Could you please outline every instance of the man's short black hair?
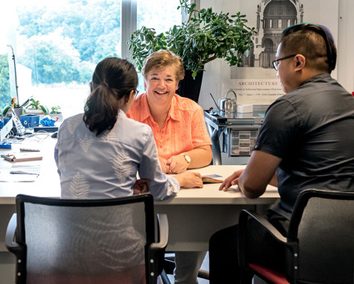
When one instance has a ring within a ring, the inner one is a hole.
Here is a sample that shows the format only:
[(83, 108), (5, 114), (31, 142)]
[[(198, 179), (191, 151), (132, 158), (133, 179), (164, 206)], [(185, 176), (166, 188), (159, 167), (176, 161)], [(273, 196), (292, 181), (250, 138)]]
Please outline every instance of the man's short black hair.
[(282, 51), (290, 54), (295, 53), (303, 54), (307, 59), (308, 66), (319, 70), (323, 70), (329, 73), (335, 69), (337, 56), (337, 52), (333, 37), (328, 28), (322, 25), (318, 25), (306, 23), (302, 23), (288, 27), (282, 33), (281, 44), (282, 42)]

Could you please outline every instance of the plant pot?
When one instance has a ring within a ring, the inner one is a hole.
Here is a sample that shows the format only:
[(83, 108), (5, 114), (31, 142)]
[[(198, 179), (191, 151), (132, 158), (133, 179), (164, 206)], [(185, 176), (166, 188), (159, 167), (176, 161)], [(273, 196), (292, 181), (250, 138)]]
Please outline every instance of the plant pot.
[(19, 117), (21, 116), (23, 112), (23, 108), (21, 107), (15, 107), (14, 110), (15, 114)]
[(38, 115), (44, 115), (44, 112), (42, 110), (36, 109), (25, 109), (25, 114)]
[(177, 92), (180, 96), (189, 98), (198, 103), (200, 92), (202, 81), (203, 75), (203, 71), (198, 72), (196, 77), (197, 78), (193, 79), (191, 70), (186, 70), (184, 79), (179, 82), (179, 87)]
[(62, 113), (58, 113), (56, 114), (50, 114), (50, 117), (56, 121), (57, 122), (62, 122), (63, 120), (63, 115)]

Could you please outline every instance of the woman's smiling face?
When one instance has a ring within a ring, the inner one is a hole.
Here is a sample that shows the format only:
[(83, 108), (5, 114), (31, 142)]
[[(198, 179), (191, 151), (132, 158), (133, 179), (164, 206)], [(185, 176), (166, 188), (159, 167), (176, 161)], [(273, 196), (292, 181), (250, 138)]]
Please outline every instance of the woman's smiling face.
[(178, 87), (178, 82), (176, 78), (176, 68), (172, 65), (164, 67), (156, 68), (152, 68), (150, 72), (147, 75), (145, 79), (145, 87), (147, 94), (151, 99), (166, 100), (171, 100), (176, 91)]

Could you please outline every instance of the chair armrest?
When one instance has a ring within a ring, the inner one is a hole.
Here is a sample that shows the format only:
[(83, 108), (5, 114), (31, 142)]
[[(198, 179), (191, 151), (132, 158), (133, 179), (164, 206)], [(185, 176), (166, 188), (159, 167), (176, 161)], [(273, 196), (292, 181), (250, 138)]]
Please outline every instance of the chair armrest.
[(168, 242), (169, 232), (168, 219), (166, 214), (157, 214), (158, 221), (159, 235), (158, 237), (159, 241), (151, 244), (151, 249), (165, 249), (167, 246)]
[(276, 240), (282, 243), (287, 243), (287, 238), (282, 235), (266, 218), (258, 214), (254, 213), (252, 213), (244, 209), (243, 209), (240, 214), (239, 221), (240, 226), (240, 230), (244, 231), (245, 228), (247, 231), (247, 223), (249, 219), (253, 219), (254, 220), (273, 236)]
[(12, 215), (12, 216), (8, 223), (6, 233), (5, 240), (5, 244), (8, 250), (13, 253), (16, 254), (20, 248), (19, 244), (15, 241), (15, 237), (17, 226), (17, 215), (16, 213)]
[(155, 283), (158, 276), (162, 273), (164, 265), (164, 260), (165, 250), (167, 246), (168, 242), (169, 228), (168, 223), (168, 219), (166, 214), (157, 214), (158, 232), (158, 242), (151, 243), (147, 250), (147, 258), (148, 276), (147, 283)]
[(247, 251), (248, 229), (248, 223), (250, 219), (254, 220), (256, 225), (259, 225), (261, 229), (269, 233), (271, 237), (286, 247), (287, 245), (287, 238), (282, 235), (266, 218), (255, 213), (252, 213), (244, 209), (240, 211), (239, 222), (239, 237), (238, 241), (239, 257), (239, 263), (242, 268), (247, 268), (248, 264), (247, 256), (250, 254)]

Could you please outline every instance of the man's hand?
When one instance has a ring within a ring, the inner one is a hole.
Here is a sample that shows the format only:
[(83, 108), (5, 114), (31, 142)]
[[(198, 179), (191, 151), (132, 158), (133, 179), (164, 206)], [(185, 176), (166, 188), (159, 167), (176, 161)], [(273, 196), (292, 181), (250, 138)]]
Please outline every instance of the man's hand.
[(133, 194), (136, 195), (137, 195), (148, 192), (149, 191), (148, 184), (147, 180), (142, 179), (138, 179), (135, 183), (133, 187)]
[(221, 185), (220, 184), (219, 190), (227, 191), (232, 185), (238, 185), (238, 182), (239, 178), (243, 172), (244, 170), (245, 169), (241, 169), (234, 172), (234, 173), (225, 179)]

